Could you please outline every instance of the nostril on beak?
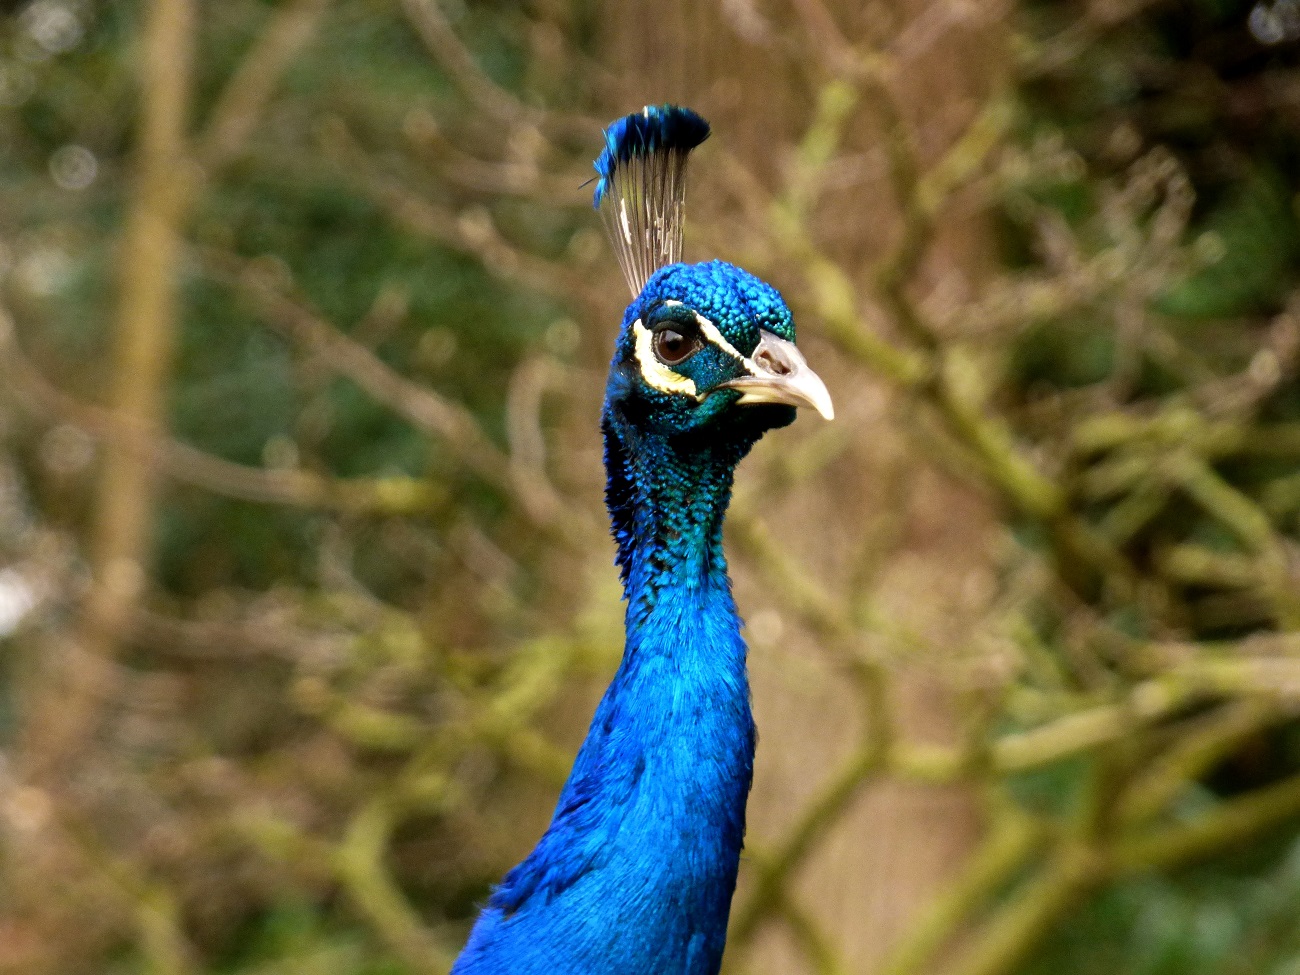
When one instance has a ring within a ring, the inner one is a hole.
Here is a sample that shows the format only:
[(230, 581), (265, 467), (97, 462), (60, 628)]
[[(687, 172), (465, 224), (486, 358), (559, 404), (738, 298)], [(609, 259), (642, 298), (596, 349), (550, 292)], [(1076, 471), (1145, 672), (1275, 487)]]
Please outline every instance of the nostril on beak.
[(789, 375), (792, 371), (791, 365), (783, 359), (778, 357), (769, 349), (760, 349), (753, 360), (771, 375), (782, 376)]

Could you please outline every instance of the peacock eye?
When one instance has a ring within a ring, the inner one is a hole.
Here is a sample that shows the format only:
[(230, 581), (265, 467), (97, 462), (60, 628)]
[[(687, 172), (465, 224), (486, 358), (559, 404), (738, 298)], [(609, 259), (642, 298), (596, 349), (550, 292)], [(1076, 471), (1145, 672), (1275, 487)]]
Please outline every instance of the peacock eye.
[(655, 330), (653, 347), (657, 357), (664, 365), (673, 366), (679, 364), (688, 358), (702, 346), (698, 336), (686, 334), (671, 326), (665, 326)]

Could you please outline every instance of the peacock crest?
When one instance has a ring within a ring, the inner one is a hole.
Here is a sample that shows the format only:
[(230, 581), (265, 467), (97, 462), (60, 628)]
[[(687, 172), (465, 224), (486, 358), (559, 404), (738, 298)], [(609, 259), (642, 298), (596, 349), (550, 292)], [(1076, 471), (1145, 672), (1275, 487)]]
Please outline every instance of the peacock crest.
[(656, 269), (680, 261), (682, 253), (687, 160), (690, 152), (710, 135), (709, 123), (691, 109), (670, 105), (646, 106), (642, 112), (630, 114), (614, 122), (605, 131), (605, 148), (594, 163), (598, 178), (593, 201), (602, 218), (614, 248), (621, 271), (633, 296), (640, 294)]

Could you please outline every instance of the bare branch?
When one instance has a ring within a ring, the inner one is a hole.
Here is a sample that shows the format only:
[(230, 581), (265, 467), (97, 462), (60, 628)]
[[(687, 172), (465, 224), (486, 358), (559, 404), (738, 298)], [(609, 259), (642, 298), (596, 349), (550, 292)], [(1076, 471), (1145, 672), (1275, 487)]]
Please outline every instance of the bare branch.
[[(164, 403), (171, 366), (176, 311), (179, 240), (194, 183), (186, 161), (185, 130), (189, 111), (195, 14), (192, 0), (154, 0), (146, 7), (144, 47), (139, 63), (143, 104), (133, 189), (120, 254), (121, 287), (115, 322), (111, 406), (120, 424), (155, 438), (165, 429)], [(99, 478), (91, 546), (91, 584), (83, 609), (76, 641), (95, 655), (111, 657), (125, 621), (143, 588), (150, 559), (154, 471), (117, 443), (108, 446)], [(57, 698), (33, 707), (40, 719), (29, 726), (24, 758), (34, 775), (60, 765), (97, 720), (102, 689), (93, 686), (93, 668), (69, 674), (73, 686), (45, 689)]]
[(251, 136), (273, 94), (281, 76), (312, 38), (329, 0), (293, 0), (271, 14), (271, 22), (260, 34), (234, 73), (229, 77), (209, 116), (206, 128), (196, 140), (196, 155), (199, 163), (214, 173), (235, 158)]
[(196, 251), (208, 274), (248, 296), (266, 321), (318, 355), (333, 369), (355, 382), (371, 396), (420, 429), (448, 443), (461, 461), (486, 481), (509, 492), (508, 459), (488, 440), (469, 411), (427, 388), (414, 383), (392, 370), (376, 355), (321, 318), (300, 299), (290, 297), (265, 268), (231, 253), (206, 248)]
[(590, 276), (566, 263), (548, 260), (514, 246), (501, 236), (489, 210), (482, 207), (471, 207), (459, 212), (453, 212), (413, 192), (398, 179), (379, 170), (371, 157), (360, 148), (344, 126), (330, 126), (325, 135), (325, 151), (338, 162), (341, 175), (386, 209), (397, 223), (418, 235), (430, 238), (481, 261), (486, 270), (505, 281), (568, 302), (580, 301), (593, 314), (604, 317), (610, 313), (611, 302), (605, 293), (593, 287)]
[(115, 413), (79, 400), (54, 386), (36, 369), (13, 340), (11, 322), (6, 318), (0, 325), (0, 350), (5, 353), (5, 368), (13, 388), (22, 392), (21, 405), (30, 410), (34, 406), (48, 414), (75, 425), (116, 449), (128, 453), (136, 463), (160, 471), (176, 481), (228, 497), (259, 503), (278, 504), (362, 514), (412, 514), (432, 512), (446, 504), (446, 492), (431, 482), (405, 477), (344, 479), (327, 477), (299, 469), (276, 470), (250, 467), (219, 458), (160, 433), (122, 423)]
[(458, 38), (436, 0), (401, 0), (404, 11), (435, 60), (448, 74), (477, 108), (498, 122), (513, 127), (525, 126), (588, 140), (598, 134), (601, 127), (599, 123), (583, 117), (541, 110), (524, 104), (490, 78), (479, 66), (473, 55)]

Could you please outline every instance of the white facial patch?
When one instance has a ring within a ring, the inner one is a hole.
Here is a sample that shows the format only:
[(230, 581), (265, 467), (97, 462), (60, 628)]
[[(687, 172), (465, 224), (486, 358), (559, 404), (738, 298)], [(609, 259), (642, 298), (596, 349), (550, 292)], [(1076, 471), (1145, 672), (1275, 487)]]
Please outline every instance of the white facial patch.
[[(636, 342), (635, 348), (643, 379), (654, 388), (666, 393), (685, 394), (700, 399), (693, 381), (686, 377), (681, 376), (659, 361), (652, 348), (653, 333), (638, 319), (632, 327)], [(726, 354), (740, 361), (747, 374), (756, 375), (757, 369), (753, 361), (742, 354), (730, 344), (713, 322), (696, 312), (692, 312), (703, 340), (716, 347)], [(664, 301), (664, 306), (681, 307), (684, 303), (670, 299)]]
[[(740, 361), (745, 371), (750, 375), (756, 375), (759, 370), (753, 360), (745, 356), (729, 343), (714, 323), (697, 312), (693, 313), (702, 336), (706, 341), (715, 346), (728, 355)], [(669, 301), (664, 304), (680, 304), (680, 302), (673, 302)]]
[(684, 394), (698, 399), (695, 384), (690, 378), (681, 376), (659, 361), (652, 348), (653, 334), (639, 319), (633, 325), (633, 332), (635, 339), (635, 353), (641, 372), (642, 378), (652, 387), (662, 392), (673, 394)]
[(702, 335), (705, 340), (719, 348), (725, 353), (741, 361), (747, 371), (752, 372), (752, 361), (740, 353), (728, 342), (713, 322), (696, 312), (694, 315)]

